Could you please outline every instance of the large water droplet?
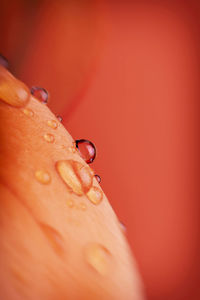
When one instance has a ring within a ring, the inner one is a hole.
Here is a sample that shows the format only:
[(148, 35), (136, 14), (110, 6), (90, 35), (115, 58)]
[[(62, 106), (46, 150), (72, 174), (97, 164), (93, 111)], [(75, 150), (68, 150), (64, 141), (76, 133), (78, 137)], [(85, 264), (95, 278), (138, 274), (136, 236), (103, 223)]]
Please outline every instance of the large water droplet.
[(97, 243), (92, 243), (94, 244), (89, 244), (85, 249), (85, 257), (86, 261), (94, 270), (103, 275), (105, 275), (108, 269), (109, 263), (110, 258), (111, 260), (111, 255), (107, 248)]
[(47, 125), (53, 129), (57, 129), (58, 125), (57, 121), (55, 120), (48, 120), (47, 123)]
[(18, 80), (4, 68), (0, 65), (0, 100), (12, 106), (17, 107), (21, 107), (25, 106), (28, 102), (30, 97), (30, 93), (28, 88), (25, 84)]
[(50, 226), (46, 224), (40, 223), (40, 226), (43, 232), (47, 238), (51, 245), (53, 249), (56, 253), (60, 255), (61, 254), (64, 252), (64, 243), (63, 239), (58, 231), (53, 228)]
[(97, 205), (102, 201), (103, 197), (103, 192), (98, 187), (95, 186), (91, 187), (91, 188), (87, 194), (87, 196), (90, 201), (91, 202), (96, 205)]
[(92, 173), (90, 169), (79, 162), (72, 160), (61, 160), (63, 161), (58, 161), (56, 164), (56, 168), (59, 174), (69, 189), (71, 191), (80, 196), (81, 195), (88, 192), (92, 185)]
[(101, 177), (100, 176), (96, 174), (96, 175), (93, 176), (96, 178), (96, 179), (99, 184), (101, 181)]
[(49, 184), (51, 180), (51, 178), (48, 172), (47, 172), (43, 170), (38, 170), (35, 172), (35, 176), (38, 181), (43, 184)]
[(46, 142), (47, 141), (49, 143), (53, 143), (55, 139), (54, 136), (55, 135), (53, 135), (49, 133), (48, 133), (43, 136)]
[(0, 65), (7, 69), (8, 69), (9, 65), (8, 61), (1, 53), (0, 56)]
[(75, 141), (76, 147), (77, 147), (79, 151), (81, 156), (88, 164), (93, 162), (96, 156), (96, 149), (93, 143), (89, 141), (84, 139), (80, 139)]
[(23, 113), (29, 117), (33, 117), (34, 116), (34, 112), (30, 109), (29, 108), (25, 108), (24, 110), (23, 108)]
[(41, 102), (41, 103), (46, 104), (47, 104), (48, 100), (48, 93), (45, 89), (41, 87), (33, 86), (31, 89), (31, 94)]

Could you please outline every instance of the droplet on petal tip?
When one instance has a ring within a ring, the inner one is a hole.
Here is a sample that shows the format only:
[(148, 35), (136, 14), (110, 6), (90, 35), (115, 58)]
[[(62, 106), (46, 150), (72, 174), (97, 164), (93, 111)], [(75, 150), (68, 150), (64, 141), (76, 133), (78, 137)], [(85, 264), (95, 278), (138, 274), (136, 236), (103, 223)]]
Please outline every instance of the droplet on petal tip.
[(93, 162), (96, 156), (96, 149), (94, 145), (91, 141), (83, 139), (79, 139), (81, 140), (76, 140), (75, 143), (76, 147), (79, 151), (81, 156), (85, 161), (85, 162), (89, 164)]
[(41, 87), (33, 86), (31, 89), (31, 94), (41, 102), (41, 103), (46, 104), (47, 104), (48, 100), (48, 93), (45, 89)]

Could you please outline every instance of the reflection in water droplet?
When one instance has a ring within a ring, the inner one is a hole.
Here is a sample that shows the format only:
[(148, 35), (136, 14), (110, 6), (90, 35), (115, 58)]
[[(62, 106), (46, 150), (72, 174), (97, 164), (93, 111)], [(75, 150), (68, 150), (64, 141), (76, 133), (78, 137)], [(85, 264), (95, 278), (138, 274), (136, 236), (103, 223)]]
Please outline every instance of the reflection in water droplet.
[(25, 108), (24, 110), (23, 108), (23, 113), (28, 116), (31, 117), (33, 117), (34, 113), (31, 109)]
[(59, 174), (70, 190), (76, 194), (80, 196), (88, 192), (92, 185), (92, 175), (91, 171), (88, 167), (83, 165), (79, 162), (71, 160), (66, 160), (62, 161), (58, 161), (56, 164), (56, 169)]
[(48, 172), (47, 172), (43, 170), (38, 170), (35, 172), (35, 176), (37, 180), (41, 183), (45, 184), (49, 184), (51, 180), (51, 178)]
[(44, 88), (35, 86), (31, 88), (31, 94), (41, 102), (41, 103), (46, 104), (47, 104), (48, 100), (48, 93)]
[(44, 135), (44, 138), (47, 142), (52, 143), (53, 143), (55, 139), (53, 135), (48, 133)]
[(70, 208), (74, 207), (74, 201), (70, 199), (71, 200), (67, 200), (67, 202), (66, 202), (68, 207), (70, 207)]
[(95, 270), (99, 273), (103, 275), (105, 275), (108, 270), (109, 262), (111, 258), (111, 255), (109, 251), (103, 246), (97, 243), (93, 243), (95, 244), (89, 244), (85, 249), (85, 258), (87, 263)]
[(57, 121), (53, 120), (48, 120), (47, 123), (48, 126), (54, 129), (55, 129), (59, 126), (58, 125)]
[(64, 242), (62, 237), (61, 236), (59, 232), (50, 226), (46, 224), (40, 223), (40, 226), (43, 232), (47, 238), (51, 245), (54, 251), (59, 255), (63, 253), (65, 248), (64, 246)]
[(57, 115), (57, 118), (59, 122), (62, 122), (63, 120), (63, 118), (59, 115)]
[(30, 92), (28, 88), (25, 84), (18, 80), (10, 73), (4, 68), (0, 65), (0, 100), (12, 106), (17, 107), (23, 107), (28, 103), (30, 96)]
[(98, 183), (102, 182), (101, 181), (101, 177), (100, 176), (96, 174), (97, 175), (94, 175)]
[(85, 161), (88, 164), (93, 162), (96, 156), (96, 149), (93, 143), (89, 141), (84, 139), (80, 139), (75, 141), (76, 146), (79, 151), (81, 156)]
[(103, 197), (103, 193), (98, 187), (94, 186), (89, 190), (89, 193), (88, 191), (87, 196), (90, 201), (91, 202), (96, 205), (97, 205), (102, 201)]
[(8, 69), (9, 65), (8, 61), (4, 56), (0, 54), (0, 65), (7, 69)]

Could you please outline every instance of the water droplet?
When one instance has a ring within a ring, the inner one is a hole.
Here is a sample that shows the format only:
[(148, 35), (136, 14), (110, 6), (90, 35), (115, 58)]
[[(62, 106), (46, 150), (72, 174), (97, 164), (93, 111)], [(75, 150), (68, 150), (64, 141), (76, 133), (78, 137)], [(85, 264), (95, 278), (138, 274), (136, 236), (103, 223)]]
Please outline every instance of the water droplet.
[(0, 65), (7, 69), (8, 69), (9, 65), (8, 61), (1, 53), (0, 56)]
[(125, 233), (126, 231), (126, 227), (123, 222), (120, 222), (120, 226), (122, 231)]
[(84, 139), (80, 139), (75, 141), (76, 146), (79, 151), (81, 156), (85, 161), (88, 164), (93, 162), (96, 156), (96, 149), (93, 143), (89, 141)]
[(54, 136), (54, 135), (48, 133), (43, 136), (46, 141), (50, 143), (53, 143), (55, 139)]
[(74, 207), (74, 201), (70, 199), (71, 200), (67, 200), (67, 202), (66, 202), (68, 207), (70, 207), (70, 208)]
[(99, 184), (101, 181), (101, 177), (100, 176), (96, 174), (96, 175), (93, 176), (96, 178), (96, 179)]
[(91, 187), (91, 188), (87, 194), (87, 196), (90, 201), (91, 202), (96, 205), (97, 205), (102, 201), (103, 197), (103, 193), (98, 187), (95, 186)]
[(54, 251), (59, 255), (63, 253), (65, 248), (64, 246), (64, 242), (62, 237), (61, 236), (59, 232), (50, 226), (46, 224), (40, 223), (40, 226), (43, 232), (47, 238), (51, 245)]
[(35, 116), (34, 115), (34, 112), (30, 109), (29, 108), (25, 108), (24, 110), (23, 108), (23, 113), (28, 116), (31, 117)]
[(76, 152), (76, 149), (73, 147), (69, 147), (68, 150), (69, 152), (74, 153)]
[(58, 125), (57, 121), (55, 120), (48, 120), (47, 123), (48, 126), (54, 129), (57, 129)]
[(109, 263), (111, 257), (111, 253), (108, 250), (108, 249), (101, 245), (97, 243), (93, 243), (95, 244), (89, 244), (85, 249), (85, 258), (87, 263), (96, 271), (102, 275), (105, 275), (108, 269)]
[(79, 209), (85, 211), (87, 208), (86, 204), (82, 202), (83, 203), (81, 203), (77, 205), (77, 209)]
[(18, 80), (10, 73), (4, 68), (0, 65), (0, 100), (3, 101), (8, 104), (15, 107), (21, 107), (25, 106), (28, 102), (30, 97), (30, 93), (28, 88), (25, 84)]
[(35, 176), (37, 180), (41, 183), (46, 184), (50, 183), (51, 179), (50, 174), (43, 170), (38, 170), (35, 172)]
[(45, 89), (41, 87), (33, 86), (31, 89), (31, 94), (41, 102), (41, 103), (46, 104), (47, 104), (48, 100), (48, 93)]
[(71, 160), (63, 160), (65, 161), (60, 161), (56, 162), (56, 168), (59, 174), (69, 189), (71, 191), (80, 196), (81, 195), (88, 192), (92, 185), (92, 173), (90, 169), (79, 162)]
[(63, 120), (63, 118), (59, 115), (57, 115), (57, 118), (59, 122), (62, 122)]

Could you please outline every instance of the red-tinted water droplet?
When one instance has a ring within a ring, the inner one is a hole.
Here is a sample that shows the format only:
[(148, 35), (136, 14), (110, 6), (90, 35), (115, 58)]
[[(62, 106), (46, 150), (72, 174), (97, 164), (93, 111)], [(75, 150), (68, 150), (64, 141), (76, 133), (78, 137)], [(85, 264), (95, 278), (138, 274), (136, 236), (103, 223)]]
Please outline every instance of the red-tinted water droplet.
[(63, 120), (63, 118), (59, 115), (57, 115), (57, 118), (59, 122), (62, 122)]
[(1, 65), (7, 69), (8, 69), (9, 65), (8, 61), (1, 53), (0, 55), (0, 65)]
[(41, 102), (41, 103), (46, 104), (47, 104), (48, 100), (48, 93), (45, 89), (40, 87), (35, 86), (31, 88), (31, 94)]
[(93, 143), (89, 141), (84, 139), (80, 139), (75, 141), (76, 146), (79, 151), (81, 156), (85, 161), (88, 164), (93, 162), (96, 156), (96, 149)]
[(101, 181), (101, 177), (100, 176), (96, 174), (96, 175), (93, 176), (96, 178), (96, 179), (99, 184)]

